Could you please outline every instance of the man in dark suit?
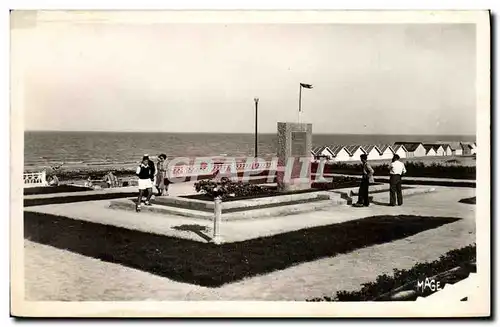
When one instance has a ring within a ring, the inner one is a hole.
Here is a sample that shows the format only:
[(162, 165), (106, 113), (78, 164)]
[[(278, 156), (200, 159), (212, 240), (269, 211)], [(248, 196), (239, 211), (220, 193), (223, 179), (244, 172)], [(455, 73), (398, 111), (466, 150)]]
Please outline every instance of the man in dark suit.
[(374, 182), (373, 176), (374, 172), (373, 168), (368, 164), (367, 159), (367, 155), (363, 153), (360, 157), (362, 164), (362, 178), (358, 194), (358, 202), (353, 206), (358, 207), (369, 207), (369, 185)]

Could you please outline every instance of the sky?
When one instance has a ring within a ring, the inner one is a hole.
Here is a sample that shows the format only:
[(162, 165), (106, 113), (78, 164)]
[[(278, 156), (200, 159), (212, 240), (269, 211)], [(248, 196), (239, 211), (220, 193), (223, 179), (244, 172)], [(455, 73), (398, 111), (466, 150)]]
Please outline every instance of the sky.
[(23, 55), (16, 58), (23, 68), (25, 130), (195, 132), (254, 133), (255, 96), (259, 98), (259, 133), (276, 133), (277, 121), (298, 121), (299, 82), (313, 84), (313, 89), (302, 89), (302, 122), (313, 123), (313, 133), (386, 134), (476, 134), (476, 53), (475, 26), (470, 24), (187, 24), (106, 24), (91, 22), (75, 24), (40, 23), (24, 32), (28, 37), (22, 43)]

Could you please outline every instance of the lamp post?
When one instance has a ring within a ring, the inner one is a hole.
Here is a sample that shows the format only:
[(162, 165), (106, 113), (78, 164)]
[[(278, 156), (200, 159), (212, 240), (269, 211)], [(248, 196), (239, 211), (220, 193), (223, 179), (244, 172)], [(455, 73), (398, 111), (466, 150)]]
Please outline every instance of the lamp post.
[(222, 239), (220, 229), (222, 210), (222, 200), (220, 195), (217, 195), (214, 200), (214, 225), (212, 242), (215, 244), (220, 244), (222, 243)]
[(255, 97), (254, 99), (255, 105), (255, 137), (254, 135), (255, 141), (255, 147), (254, 151), (255, 155), (255, 158), (257, 158), (258, 150), (258, 141), (257, 137), (258, 129), (258, 106), (259, 98)]

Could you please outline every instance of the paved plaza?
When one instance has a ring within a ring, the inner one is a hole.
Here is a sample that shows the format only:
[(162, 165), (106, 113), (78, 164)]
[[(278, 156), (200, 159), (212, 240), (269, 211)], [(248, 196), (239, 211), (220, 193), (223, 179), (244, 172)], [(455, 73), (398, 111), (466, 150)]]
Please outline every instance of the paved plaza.
[[(295, 215), (265, 218), (256, 220), (222, 222), (221, 231), (225, 242), (237, 242), (311, 227), (335, 224), (371, 216), (386, 215), (409, 215), (462, 218), (457, 221), (404, 238), (387, 243), (370, 246), (347, 253), (302, 263), (280, 270), (212, 288), (183, 283), (117, 264), (102, 261), (67, 251), (25, 240), (25, 283), (27, 300), (55, 300), (78, 301), (107, 300), (111, 301), (144, 300), (302, 300), (331, 295), (338, 291), (358, 290), (363, 283), (374, 281), (379, 274), (391, 273), (394, 268), (407, 269), (419, 262), (432, 261), (447, 252), (475, 242), (475, 206), (458, 202), (462, 199), (475, 196), (475, 188), (435, 187), (435, 192), (408, 196), (402, 207), (388, 207), (388, 192), (374, 194), (374, 204), (367, 208), (355, 208), (345, 205), (328, 206), (321, 210)], [(175, 216), (165, 216), (143, 212), (139, 213), (109, 209), (109, 200), (27, 207), (25, 211), (42, 212), (82, 220), (207, 243), (212, 232), (211, 221)], [(192, 193), (192, 186), (187, 183), (171, 189), (172, 196)], [(186, 225), (199, 226), (198, 232), (178, 227)]]

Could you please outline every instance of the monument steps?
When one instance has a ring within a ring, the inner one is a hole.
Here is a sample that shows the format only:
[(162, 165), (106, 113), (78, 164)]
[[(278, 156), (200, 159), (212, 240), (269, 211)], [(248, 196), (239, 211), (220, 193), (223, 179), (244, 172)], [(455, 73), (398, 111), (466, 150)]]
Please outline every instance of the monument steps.
[[(334, 206), (347, 204), (346, 200), (334, 196), (330, 200), (320, 199), (316, 201), (297, 204), (285, 204), (277, 206), (244, 210), (235, 212), (222, 213), (222, 221), (230, 221), (251, 219), (266, 218), (298, 214), (326, 209)], [(157, 214), (165, 215), (166, 219), (170, 215), (182, 216), (191, 218), (208, 220), (212, 221), (214, 218), (214, 212), (189, 209), (172, 206), (151, 204), (151, 206), (141, 206), (141, 211)], [(131, 211), (135, 211), (135, 202), (131, 199), (123, 199), (111, 201), (110, 208), (115, 209)]]
[[(306, 193), (280, 195), (251, 198), (244, 198), (237, 200), (227, 201), (223, 201), (222, 213), (227, 213), (248, 210), (259, 209), (279, 206), (313, 202), (321, 200), (327, 200), (340, 197), (339, 195), (319, 190)], [(155, 204), (203, 211), (214, 212), (214, 201), (209, 201), (180, 197), (161, 197), (152, 202)]]
[[(141, 211), (144, 212), (155, 213), (163, 215), (174, 215), (193, 218), (204, 219), (213, 219), (213, 212), (208, 212), (183, 208), (152, 204), (151, 206), (147, 206), (143, 204), (141, 207)], [(114, 209), (124, 210), (131, 211), (135, 211), (136, 209), (135, 201), (132, 199), (122, 199), (118, 200), (111, 201), (109, 208)]]
[[(428, 193), (435, 192), (436, 188), (432, 187), (422, 186), (412, 186), (402, 190), (403, 197)], [(334, 190), (333, 192), (338, 194), (343, 199), (347, 201), (347, 204), (351, 204), (356, 201), (359, 194), (357, 187), (352, 189), (340, 190)], [(382, 194), (384, 192), (389, 192), (389, 185), (381, 185), (376, 187), (371, 188), (369, 194), (370, 200), (373, 200), (373, 196), (378, 194)]]

